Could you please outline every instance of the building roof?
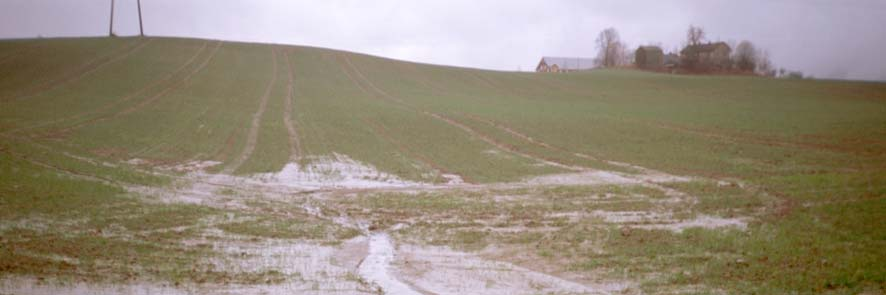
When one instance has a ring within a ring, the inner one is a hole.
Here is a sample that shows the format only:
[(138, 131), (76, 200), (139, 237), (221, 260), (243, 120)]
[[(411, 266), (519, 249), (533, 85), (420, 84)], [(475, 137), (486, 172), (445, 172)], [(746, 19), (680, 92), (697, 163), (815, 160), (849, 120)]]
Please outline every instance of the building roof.
[(642, 50), (646, 52), (655, 52), (655, 51), (659, 52), (663, 52), (661, 48), (657, 46), (640, 46), (638, 49)]
[(724, 42), (716, 42), (714, 43), (709, 43), (694, 45), (690, 45), (685, 47), (681, 52), (681, 53), (689, 51), (694, 51), (699, 53), (706, 52), (711, 52), (724, 45), (728, 49), (730, 49), (728, 45)]
[(664, 61), (663, 59), (664, 64), (678, 64), (680, 59), (679, 55), (673, 53), (669, 53), (664, 55)]
[(595, 63), (594, 59), (589, 58), (569, 57), (542, 57), (542, 61), (549, 66), (557, 65), (559, 69), (566, 70), (584, 70), (591, 69), (595, 67)]

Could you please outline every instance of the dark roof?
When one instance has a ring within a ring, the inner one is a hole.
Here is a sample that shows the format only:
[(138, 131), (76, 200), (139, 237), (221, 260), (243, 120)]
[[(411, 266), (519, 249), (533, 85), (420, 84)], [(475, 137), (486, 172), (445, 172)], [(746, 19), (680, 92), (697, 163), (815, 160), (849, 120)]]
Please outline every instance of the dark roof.
[(663, 52), (661, 48), (657, 46), (641, 46), (637, 49), (640, 50), (642, 50), (646, 52)]
[(728, 45), (724, 42), (716, 42), (714, 43), (710, 43), (694, 45), (686, 46), (681, 52), (681, 53), (689, 51), (693, 51), (701, 53), (702, 52), (711, 52), (722, 46), (727, 47), (725, 48), (730, 49)]
[(667, 64), (675, 64), (679, 63), (679, 55), (673, 53), (669, 53), (665, 55), (664, 56), (664, 63)]
[(542, 57), (542, 61), (546, 63), (549, 66), (557, 65), (559, 69), (568, 70), (585, 70), (594, 68), (595, 64), (594, 60), (590, 58), (568, 57)]

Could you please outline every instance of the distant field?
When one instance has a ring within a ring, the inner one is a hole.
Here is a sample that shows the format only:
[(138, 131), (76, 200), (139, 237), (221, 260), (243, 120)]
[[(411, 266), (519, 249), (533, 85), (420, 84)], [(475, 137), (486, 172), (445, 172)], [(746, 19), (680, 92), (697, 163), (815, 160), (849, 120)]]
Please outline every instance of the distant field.
[[(196, 290), (297, 291), (304, 293), (359, 293), (398, 290), (363, 269), (388, 233), (396, 246), (388, 273), (416, 292), (443, 293), (470, 290), (487, 293), (849, 293), (886, 291), (886, 103), (886, 83), (657, 74), (627, 70), (601, 70), (564, 74), (501, 72), (419, 64), (321, 48), (166, 38), (88, 38), (0, 41), (0, 280), (0, 292), (21, 290), (35, 282), (71, 282), (188, 292)], [(525, 278), (508, 277), (469, 284), (478, 275), (446, 265), (427, 254), (475, 256), (474, 268), (500, 268), (500, 263), (526, 270)], [(415, 263), (426, 263), (441, 279), (416, 269)], [(296, 253), (324, 253), (322, 259), (306, 259)], [(539, 281), (523, 290), (508, 282)], [(438, 280), (466, 285), (444, 287)]]

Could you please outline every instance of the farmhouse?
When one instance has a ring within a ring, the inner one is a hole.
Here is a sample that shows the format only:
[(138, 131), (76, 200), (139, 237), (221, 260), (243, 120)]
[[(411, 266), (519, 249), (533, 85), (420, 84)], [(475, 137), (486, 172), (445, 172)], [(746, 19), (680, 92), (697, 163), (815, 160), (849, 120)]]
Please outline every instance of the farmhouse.
[(698, 70), (714, 70), (727, 68), (730, 60), (731, 48), (724, 42), (718, 42), (714, 43), (710, 43), (686, 46), (681, 52), (681, 65), (689, 69)]
[(678, 55), (674, 53), (669, 53), (665, 55), (663, 61), (664, 67), (672, 69), (672, 68), (676, 68), (679, 64), (680, 59), (679, 55)]
[(635, 62), (637, 67), (643, 69), (657, 69), (661, 68), (663, 64), (664, 56), (663, 52), (661, 48), (657, 46), (640, 46), (635, 53)]
[(566, 72), (588, 70), (594, 68), (595, 62), (594, 60), (589, 58), (567, 57), (542, 57), (536, 69), (536, 72)]

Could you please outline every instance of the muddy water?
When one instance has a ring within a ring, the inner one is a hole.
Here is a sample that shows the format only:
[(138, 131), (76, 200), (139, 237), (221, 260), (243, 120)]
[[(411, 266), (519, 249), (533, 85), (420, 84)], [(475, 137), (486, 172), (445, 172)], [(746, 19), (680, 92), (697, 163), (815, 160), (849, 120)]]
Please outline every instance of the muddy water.
[(370, 236), (369, 247), (369, 254), (359, 266), (359, 274), (369, 282), (377, 285), (383, 290), (385, 294), (420, 294), (401, 281), (397, 280), (389, 269), (391, 263), (394, 259), (394, 246), (388, 234), (383, 233), (374, 233)]

